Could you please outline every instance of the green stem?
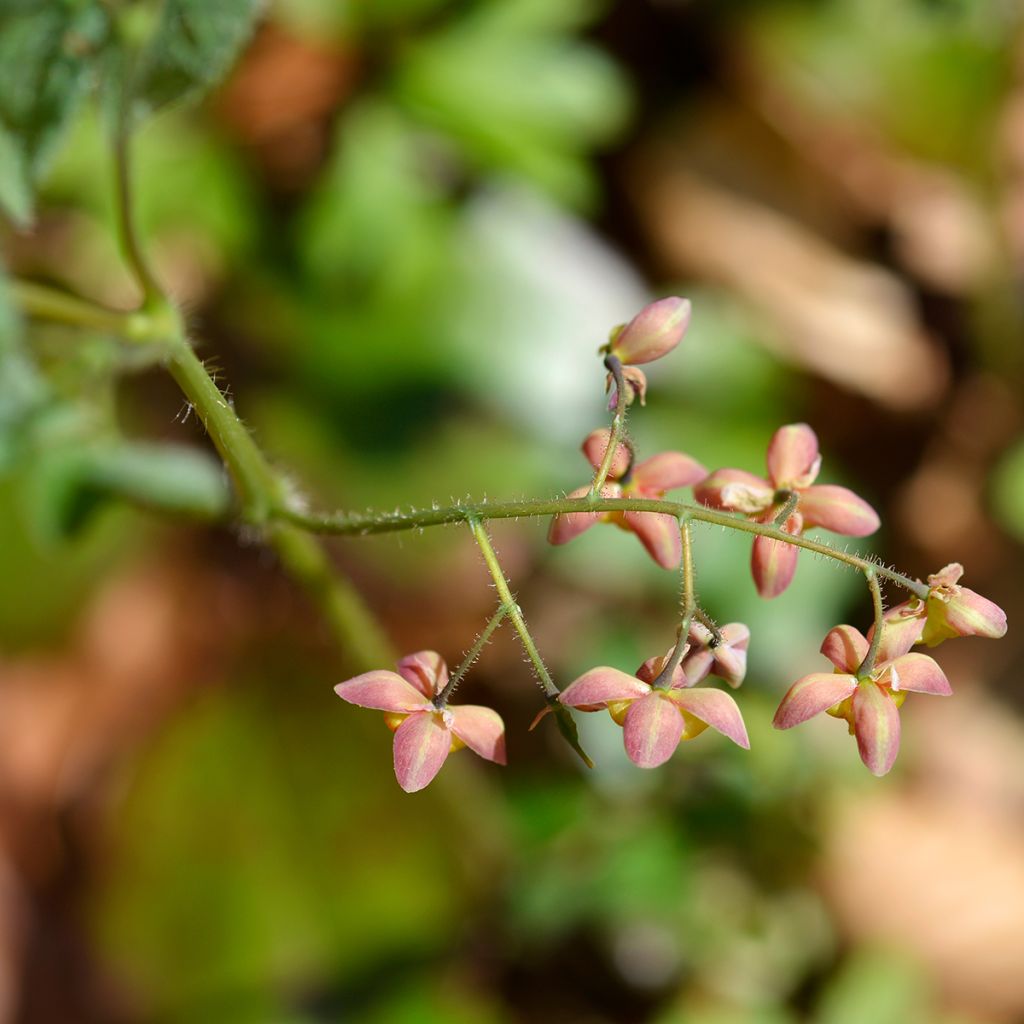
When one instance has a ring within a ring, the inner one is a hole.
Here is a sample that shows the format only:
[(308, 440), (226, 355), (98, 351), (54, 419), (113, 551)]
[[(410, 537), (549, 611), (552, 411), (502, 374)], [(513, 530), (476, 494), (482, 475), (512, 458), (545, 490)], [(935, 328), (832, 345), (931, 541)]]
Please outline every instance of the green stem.
[(875, 569), (870, 568), (863, 571), (872, 596), (874, 615), (874, 629), (868, 652), (857, 671), (859, 677), (869, 676), (874, 668), (881, 642), (885, 623), (884, 616), (884, 609), (881, 591)]
[(143, 312), (124, 312), (109, 310), (83, 299), (47, 286), (23, 280), (15, 280), (8, 283), (8, 291), (12, 300), (26, 317), (94, 330), (120, 337), (134, 342), (156, 340), (153, 319)]
[(502, 602), (487, 624), (443, 689), (434, 700), (434, 704), (439, 710), (444, 708), (468, 670), (475, 662), (495, 631), (512, 609)]
[(698, 606), (694, 609), (694, 616), (712, 635), (712, 639), (709, 646), (713, 648), (719, 646), (724, 642), (724, 638), (718, 626), (709, 614), (702, 607)]
[(525, 652), (533, 668), (538, 681), (547, 697), (556, 697), (559, 691), (542, 660), (532, 636), (529, 631), (521, 611), (512, 594), (486, 530), (478, 519), (470, 518), (467, 522), (480, 549), (495, 584), (501, 603), (507, 607), (507, 613), (519, 636)]
[(797, 508), (799, 497), (798, 493), (794, 491), (779, 492), (785, 496), (785, 501), (781, 509), (774, 519), (772, 525), (777, 528), (782, 529), (789, 519), (792, 514)]
[(688, 518), (683, 517), (680, 522), (680, 530), (682, 546), (681, 565), (681, 582), (680, 621), (677, 631), (676, 643), (672, 653), (651, 685), (653, 688), (670, 689), (673, 673), (681, 662), (687, 648), (690, 625), (696, 608), (694, 571), (691, 538)]
[(343, 535), (365, 535), (423, 528), (446, 524), (511, 518), (540, 517), (577, 512), (620, 512), (627, 511), (656, 512), (754, 535), (763, 536), (810, 551), (863, 572), (869, 569), (890, 580), (922, 599), (927, 598), (928, 586), (861, 556), (838, 550), (825, 543), (800, 535), (791, 535), (775, 527), (704, 506), (669, 500), (631, 497), (593, 499), (585, 496), (578, 498), (538, 499), (499, 503), (477, 502), (407, 512), (316, 514), (293, 508), (286, 507), (278, 512), (286, 519), (313, 532)]
[(600, 465), (595, 475), (590, 488), (589, 497), (594, 498), (600, 494), (609, 474), (624, 429), (628, 404), (625, 384), (620, 360), (616, 356), (608, 355), (603, 362), (615, 380), (616, 392), (616, 405), (609, 436), (609, 440)]

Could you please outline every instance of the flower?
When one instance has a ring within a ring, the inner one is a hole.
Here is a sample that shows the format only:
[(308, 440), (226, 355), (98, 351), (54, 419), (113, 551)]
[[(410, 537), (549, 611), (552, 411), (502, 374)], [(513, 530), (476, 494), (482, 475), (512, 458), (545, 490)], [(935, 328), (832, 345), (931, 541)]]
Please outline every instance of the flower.
[(836, 666), (833, 673), (815, 673), (798, 680), (784, 696), (773, 719), (775, 729), (789, 729), (824, 711), (848, 722), (850, 733), (856, 736), (860, 758), (875, 776), (885, 775), (891, 768), (897, 756), (900, 740), (900, 721), (898, 711), (909, 691), (946, 696), (953, 692), (945, 675), (933, 658), (920, 653), (908, 653), (912, 640), (907, 632), (884, 630), (875, 667), (868, 675), (860, 675), (860, 668), (868, 652), (870, 642), (853, 626), (841, 625), (832, 629), (824, 639), (820, 651)]
[[(690, 456), (677, 452), (661, 452), (633, 466), (630, 449), (620, 442), (616, 448), (606, 483), (600, 494), (607, 498), (632, 497), (659, 499), (669, 490), (694, 484), (706, 476), (706, 469)], [(548, 536), (549, 542), (557, 545), (566, 543), (599, 522), (608, 522), (635, 533), (653, 559), (664, 568), (671, 569), (679, 564), (681, 556), (681, 542), (678, 522), (674, 516), (648, 512), (564, 512), (553, 517)], [(596, 471), (599, 467), (610, 442), (610, 430), (603, 428), (594, 431), (583, 441), (582, 450)], [(578, 498), (589, 494), (589, 485), (570, 492), (569, 497)]]
[(711, 688), (691, 688), (682, 668), (676, 667), (667, 690), (651, 686), (671, 655), (647, 660), (634, 676), (607, 666), (591, 669), (569, 685), (558, 697), (562, 704), (585, 711), (607, 709), (615, 722), (623, 727), (624, 743), (627, 756), (639, 767), (654, 768), (668, 760), (680, 742), (694, 738), (710, 726), (728, 737), (744, 749), (749, 749), (749, 741), (740, 711), (732, 697), (723, 691)]
[(745, 676), (750, 632), (749, 628), (741, 623), (731, 623), (720, 628), (721, 644), (714, 645), (712, 632), (700, 623), (693, 621), (688, 632), (692, 647), (682, 662), (682, 668), (689, 685), (694, 685), (710, 675), (720, 678), (734, 688), (740, 686)]
[(929, 591), (925, 600), (914, 597), (886, 612), (887, 628), (905, 631), (913, 643), (921, 642), (932, 648), (947, 639), (959, 636), (978, 636), (990, 638), (999, 638), (1006, 634), (1007, 626), (1006, 614), (999, 606), (970, 589), (958, 584), (964, 570), (960, 563), (952, 563), (928, 577)]
[[(626, 400), (628, 405), (637, 399), (644, 405), (647, 385), (646, 376), (636, 365), (651, 362), (665, 355), (677, 346), (684, 336), (689, 324), (691, 313), (691, 302), (678, 297), (668, 297), (647, 305), (627, 324), (613, 328), (608, 345), (601, 350), (620, 361), (626, 388)], [(617, 400), (616, 393), (612, 391), (608, 407), (614, 410)], [(614, 377), (609, 373), (609, 388)]]
[(434, 651), (419, 651), (398, 661), (398, 673), (382, 670), (368, 672), (336, 685), (333, 690), (343, 699), (358, 706), (385, 711), (385, 723), (394, 731), (394, 770), (400, 786), (407, 792), (420, 791), (434, 779), (450, 752), (466, 746), (483, 758), (502, 765), (506, 763), (504, 725), (499, 715), (490, 708), (475, 705), (439, 706), (434, 702), (449, 680), (446, 662)]
[[(773, 436), (767, 451), (767, 480), (739, 469), (719, 469), (709, 475), (694, 489), (697, 500), (711, 508), (742, 512), (758, 523), (773, 523), (792, 493), (797, 497), (796, 509), (781, 528), (794, 536), (818, 526), (846, 536), (861, 537), (874, 532), (880, 525), (878, 514), (865, 501), (843, 486), (814, 484), (821, 462), (817, 437), (809, 426), (801, 423), (780, 427)], [(768, 598), (778, 596), (788, 587), (796, 570), (798, 549), (793, 545), (759, 536), (753, 542), (752, 571), (759, 595)]]

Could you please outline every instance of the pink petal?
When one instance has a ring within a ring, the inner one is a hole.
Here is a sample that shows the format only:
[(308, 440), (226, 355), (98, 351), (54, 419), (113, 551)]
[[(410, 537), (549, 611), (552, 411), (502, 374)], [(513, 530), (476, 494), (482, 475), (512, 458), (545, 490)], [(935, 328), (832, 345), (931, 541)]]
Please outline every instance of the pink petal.
[(799, 492), (799, 510), (804, 516), (806, 528), (821, 527), (844, 536), (863, 537), (875, 532), (881, 526), (877, 512), (865, 501), (846, 488), (833, 485), (815, 485)]
[(723, 644), (712, 650), (714, 663), (713, 674), (724, 681), (733, 688), (740, 686), (745, 676), (747, 665), (747, 653), (744, 649)]
[(603, 666), (588, 671), (571, 683), (561, 693), (558, 699), (562, 704), (573, 707), (601, 706), (609, 702), (625, 700), (634, 700), (650, 693), (650, 686), (635, 677), (611, 667)]
[(654, 455), (634, 466), (633, 478), (636, 488), (645, 494), (661, 496), (666, 491), (699, 483), (708, 476), (708, 472), (702, 464), (688, 455), (678, 452), (665, 452)]
[(411, 793), (422, 789), (430, 783), (437, 774), (447, 757), (451, 744), (451, 732), (443, 723), (440, 713), (427, 712), (410, 715), (395, 732), (393, 749), (395, 775), (402, 789)]
[(853, 697), (853, 711), (854, 729), (862, 761), (875, 776), (883, 776), (891, 769), (899, 749), (901, 731), (898, 710), (894, 702), (884, 690), (873, 682), (867, 682), (858, 686)]
[(624, 724), (624, 743), (628, 758), (641, 768), (655, 768), (669, 759), (678, 745), (682, 736), (684, 725), (683, 717), (674, 702), (661, 692), (652, 692), (643, 698), (632, 703), (626, 713)]
[(636, 534), (647, 551), (656, 562), (665, 569), (673, 569), (679, 565), (681, 557), (681, 540), (679, 523), (675, 517), (666, 514), (628, 511), (623, 514), (625, 526)]
[(482, 706), (462, 705), (449, 708), (452, 718), (452, 732), (479, 756), (502, 765), (506, 765), (505, 734), (504, 724), (499, 714), (492, 709)]
[[(582, 449), (588, 460), (596, 471), (600, 466), (608, 447), (611, 432), (607, 427), (592, 431), (583, 442)], [(631, 462), (631, 454), (629, 448), (621, 442), (616, 445), (616, 451), (609, 472), (609, 479), (614, 480), (625, 474)]]
[[(627, 389), (627, 401), (631, 403), (636, 401), (645, 406), (647, 386), (647, 376), (639, 367), (624, 365), (622, 369), (623, 376)], [(614, 412), (618, 403), (617, 391), (612, 374), (608, 374), (606, 380), (606, 390), (609, 390), (608, 411)]]
[(720, 632), (726, 645), (737, 650), (745, 650), (749, 647), (750, 634), (751, 636), (749, 627), (742, 623), (730, 623), (720, 628)]
[(697, 501), (709, 507), (729, 511), (738, 511), (747, 514), (758, 514), (771, 506), (775, 490), (768, 481), (742, 470), (726, 468), (715, 471), (694, 487), (694, 494)]
[(728, 693), (712, 688), (697, 688), (675, 691), (671, 691), (671, 699), (686, 711), (729, 738), (745, 749), (751, 748), (740, 710), (735, 701)]
[(407, 655), (399, 661), (397, 667), (400, 675), (419, 690), (430, 700), (445, 687), (449, 679), (448, 669), (444, 659), (435, 651), (426, 650)]
[[(674, 649), (670, 649), (665, 655), (648, 659), (637, 670), (636, 677), (645, 683), (652, 684), (659, 674), (672, 654)], [(671, 683), (671, 687), (684, 687), (690, 684), (681, 664), (673, 671)]]
[[(887, 611), (885, 615), (882, 638), (878, 654), (878, 662), (885, 663), (907, 653), (921, 638), (925, 626), (924, 607), (919, 601), (917, 605), (920, 614), (911, 611), (912, 603), (908, 601)], [(869, 641), (873, 638), (874, 626), (872, 626), (867, 635)]]
[(802, 678), (792, 686), (782, 699), (773, 719), (773, 726), (778, 729), (786, 729), (796, 726), (846, 699), (857, 687), (857, 679), (851, 675), (831, 673), (815, 673)]
[(854, 627), (847, 625), (840, 625), (830, 630), (820, 648), (820, 652), (828, 658), (836, 668), (843, 672), (855, 674), (868, 653), (869, 641)]
[[(783, 593), (792, 581), (797, 567), (798, 549), (792, 545), (761, 536), (756, 536), (753, 543), (751, 566), (753, 576), (758, 593), (765, 598), (773, 598)], [(802, 528), (802, 518), (800, 513), (794, 513), (783, 527), (784, 531), (793, 535), (799, 535)]]
[(800, 423), (781, 427), (775, 432), (768, 447), (767, 458), (768, 477), (777, 489), (791, 489), (806, 487), (817, 477), (821, 461), (816, 433), (806, 424)]
[(334, 690), (337, 695), (348, 702), (363, 707), (385, 711), (402, 713), (415, 711), (431, 705), (422, 692), (396, 673), (384, 670), (375, 670), (335, 685)]
[(939, 665), (929, 656), (919, 653), (908, 653), (897, 658), (888, 666), (892, 676), (891, 686), (894, 691), (909, 691), (939, 695), (952, 695), (951, 685)]
[(712, 653), (708, 648), (703, 647), (694, 649), (683, 661), (682, 668), (688, 684), (693, 685), (701, 681), (710, 674), (714, 661)]
[(928, 576), (928, 583), (930, 588), (950, 588), (956, 585), (964, 573), (964, 568), (962, 564), (958, 563), (949, 563), (936, 573)]
[(691, 314), (691, 305), (688, 300), (677, 297), (668, 297), (647, 305), (618, 333), (611, 345), (611, 353), (615, 355), (625, 364), (643, 364), (664, 356), (680, 342), (688, 326)]
[(978, 636), (990, 638), (999, 638), (1005, 635), (1007, 628), (1007, 614), (996, 604), (966, 587), (960, 587), (950, 600), (946, 609), (946, 620), (951, 628), (960, 636)]
[[(581, 534), (600, 521), (603, 513), (595, 512), (576, 512), (554, 515), (549, 529), (548, 542), (554, 545), (565, 544)], [(602, 496), (608, 498), (616, 498), (621, 496), (621, 490), (617, 484), (607, 484), (602, 490)], [(586, 496), (589, 492), (589, 485), (577, 488), (569, 494), (568, 498), (578, 498)]]

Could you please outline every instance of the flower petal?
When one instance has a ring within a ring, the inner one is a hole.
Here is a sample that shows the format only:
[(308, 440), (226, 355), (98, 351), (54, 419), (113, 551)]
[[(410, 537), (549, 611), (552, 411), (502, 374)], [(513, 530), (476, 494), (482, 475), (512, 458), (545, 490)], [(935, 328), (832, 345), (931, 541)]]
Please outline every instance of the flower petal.
[(738, 511), (747, 514), (758, 514), (771, 506), (775, 490), (768, 481), (743, 470), (726, 468), (715, 471), (694, 487), (694, 494), (697, 501), (709, 507), (729, 511)]
[[(665, 655), (648, 659), (640, 666), (636, 673), (637, 678), (648, 684), (652, 684), (664, 667), (667, 661), (673, 654), (675, 648), (670, 648)], [(690, 684), (681, 664), (673, 671), (671, 683), (671, 687), (684, 687)]]
[[(599, 469), (609, 444), (611, 431), (607, 428), (601, 428), (591, 432), (584, 441), (582, 445), (583, 452), (595, 471)], [(632, 460), (631, 452), (625, 444), (619, 442), (609, 470), (609, 479), (614, 480), (625, 474)]]
[(636, 534), (645, 548), (654, 560), (665, 569), (673, 569), (679, 565), (681, 557), (681, 540), (678, 520), (673, 516), (659, 513), (626, 511), (623, 515), (624, 525)]
[[(565, 544), (581, 534), (600, 521), (603, 513), (595, 512), (575, 512), (559, 514), (553, 517), (548, 534), (548, 542), (554, 545)], [(617, 484), (607, 484), (602, 489), (602, 497), (615, 498), (621, 496), (621, 490)], [(568, 498), (578, 498), (586, 496), (589, 492), (589, 484), (576, 489), (569, 494)]]
[[(646, 374), (638, 366), (623, 365), (622, 373), (626, 388), (627, 403), (631, 404), (638, 401), (642, 407), (646, 402), (647, 381)], [(609, 392), (608, 411), (613, 413), (618, 405), (617, 387), (614, 381), (614, 376), (609, 373), (606, 379), (606, 388)]]
[(812, 483), (819, 471), (821, 460), (816, 434), (807, 424), (799, 423), (780, 427), (770, 441), (767, 453), (768, 477), (777, 489), (790, 489), (806, 487)]
[(505, 727), (500, 715), (491, 708), (472, 705), (462, 705), (449, 707), (452, 717), (451, 731), (471, 749), (481, 757), (502, 765), (507, 763), (505, 745)]
[(712, 651), (714, 663), (712, 674), (721, 679), (734, 688), (739, 687), (744, 680), (747, 667), (747, 653), (744, 648), (734, 647), (724, 642)]
[(869, 641), (855, 628), (849, 625), (842, 625), (832, 628), (824, 639), (819, 651), (828, 658), (836, 668), (845, 673), (855, 674), (868, 653)]
[(815, 673), (798, 680), (784, 696), (775, 714), (772, 724), (776, 729), (787, 729), (800, 724), (846, 699), (857, 687), (857, 678), (848, 674), (826, 673)]
[(396, 673), (384, 670), (375, 670), (338, 684), (334, 688), (335, 693), (347, 702), (363, 707), (385, 711), (404, 713), (416, 711), (430, 706), (430, 702), (421, 691)]
[(708, 477), (708, 470), (699, 462), (688, 455), (678, 452), (661, 452), (635, 465), (633, 473), (633, 480), (637, 489), (644, 493), (659, 496), (669, 490), (694, 485)]
[(728, 693), (712, 688), (698, 688), (671, 691), (671, 699), (686, 711), (729, 738), (745, 749), (751, 748), (740, 710), (735, 701)]
[(862, 761), (875, 776), (883, 776), (891, 769), (899, 750), (901, 729), (898, 709), (890, 696), (879, 686), (873, 682), (864, 682), (857, 687), (853, 697), (853, 723), (859, 751)]
[(411, 715), (399, 727), (395, 733), (393, 750), (395, 775), (402, 789), (411, 793), (422, 789), (432, 781), (447, 758), (451, 744), (451, 731), (443, 724), (440, 713), (426, 712)]
[(587, 671), (571, 683), (561, 693), (558, 699), (562, 704), (573, 707), (601, 706), (610, 701), (633, 700), (644, 696), (650, 693), (650, 687), (636, 677), (611, 667), (602, 666)]
[(888, 666), (892, 674), (892, 690), (897, 691), (909, 691), (939, 695), (952, 695), (952, 689), (948, 679), (938, 664), (929, 656), (917, 652), (905, 654), (897, 658)]
[(804, 516), (806, 528), (820, 527), (845, 536), (862, 537), (875, 532), (880, 527), (880, 519), (876, 511), (865, 501), (848, 489), (834, 485), (815, 485), (799, 492), (799, 509)]
[(430, 700), (445, 687), (448, 681), (449, 675), (445, 660), (436, 651), (424, 650), (403, 657), (397, 664), (398, 671), (401, 676), (420, 691)]
[(655, 768), (669, 759), (680, 742), (684, 726), (683, 717), (675, 703), (662, 692), (653, 692), (629, 705), (624, 722), (624, 743), (628, 758), (641, 768)]
[(695, 649), (684, 658), (682, 668), (688, 685), (694, 685), (707, 677), (711, 672), (714, 660), (712, 653), (706, 646)]
[(1007, 628), (1007, 615), (997, 604), (965, 587), (959, 587), (957, 592), (949, 601), (946, 611), (946, 621), (958, 636), (978, 636), (990, 638), (999, 638), (1006, 634)]
[[(921, 640), (925, 624), (925, 606), (920, 602), (916, 603), (917, 611), (912, 610), (914, 605), (909, 601), (885, 611), (883, 633), (878, 655), (879, 662), (884, 663), (904, 655), (917, 643)], [(869, 643), (873, 637), (874, 625), (869, 630), (867, 636)]]
[(616, 336), (610, 346), (611, 353), (619, 358), (623, 364), (641, 364), (650, 362), (668, 353), (681, 341), (689, 324), (691, 313), (691, 304), (688, 300), (677, 297), (668, 297), (646, 305)]
[[(798, 549), (793, 545), (761, 536), (754, 538), (751, 563), (752, 573), (759, 596), (766, 598), (774, 598), (784, 592), (792, 581), (797, 567)], [(782, 529), (791, 535), (799, 535), (802, 528), (802, 518), (800, 513), (793, 513)]]

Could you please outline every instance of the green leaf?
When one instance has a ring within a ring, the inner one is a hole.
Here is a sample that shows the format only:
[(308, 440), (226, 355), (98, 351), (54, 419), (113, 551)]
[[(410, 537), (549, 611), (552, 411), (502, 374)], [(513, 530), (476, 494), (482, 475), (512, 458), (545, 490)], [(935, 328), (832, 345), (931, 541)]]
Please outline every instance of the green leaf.
[(93, 1), (55, 0), (40, 4), (0, 0), (0, 202), (17, 223), (24, 224), (31, 218), (31, 186), (43, 173), (89, 83), (89, 67), (106, 40), (109, 24), (104, 8)]
[(227, 72), (250, 36), (260, 4), (257, 0), (166, 0), (154, 34), (140, 57), (132, 93), (133, 101), (154, 110), (176, 101), (196, 98), (214, 86)]
[(223, 517), (230, 509), (231, 495), (222, 467), (206, 453), (185, 446), (148, 443), (123, 442), (102, 444), (93, 447), (64, 449), (47, 455), (42, 462), (36, 483), (41, 531), (48, 540), (65, 539), (75, 535), (89, 523), (100, 509), (113, 499), (123, 499), (166, 514), (211, 519)]

